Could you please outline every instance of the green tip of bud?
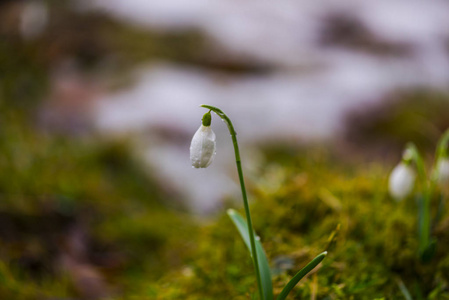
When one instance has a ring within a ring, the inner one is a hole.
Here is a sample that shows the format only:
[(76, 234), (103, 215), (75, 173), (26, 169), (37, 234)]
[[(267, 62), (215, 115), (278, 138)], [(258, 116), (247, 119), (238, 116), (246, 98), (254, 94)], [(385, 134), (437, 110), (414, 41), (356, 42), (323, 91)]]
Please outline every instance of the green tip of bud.
[(211, 115), (210, 111), (206, 113), (205, 113), (202, 119), (202, 125), (205, 126), (210, 126), (211, 124)]
[(235, 213), (236, 213), (234, 209), (228, 209), (227, 212), (228, 215), (235, 215)]

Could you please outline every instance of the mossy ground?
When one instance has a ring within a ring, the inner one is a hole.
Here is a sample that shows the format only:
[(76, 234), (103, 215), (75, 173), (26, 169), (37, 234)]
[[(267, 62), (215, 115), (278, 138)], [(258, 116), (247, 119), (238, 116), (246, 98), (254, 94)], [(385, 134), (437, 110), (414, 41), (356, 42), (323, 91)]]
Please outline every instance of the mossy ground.
[[(415, 299), (449, 299), (448, 282), (448, 214), (434, 232), (440, 240), (437, 253), (433, 260), (426, 264), (421, 263), (417, 255), (416, 206), (412, 198), (400, 203), (394, 202), (387, 194), (386, 187), (387, 169), (375, 163), (359, 164), (341, 163), (326, 150), (305, 150), (292, 155), (274, 151), (267, 159), (260, 172), (251, 183), (254, 225), (261, 238), (270, 261), (285, 256), (292, 258), (294, 262), (291, 269), (274, 277), (274, 291), (279, 292), (293, 274), (321, 251), (328, 250), (329, 254), (317, 271), (302, 281), (291, 294), (291, 299), (404, 299), (399, 287), (402, 282)], [(224, 214), (216, 223), (204, 229), (198, 240), (197, 248), (183, 269), (165, 276), (155, 287), (159, 299), (252, 299), (249, 295), (256, 293), (254, 276), (247, 251), (230, 220)], [(333, 242), (329, 246), (329, 237), (339, 225), (339, 230)]]

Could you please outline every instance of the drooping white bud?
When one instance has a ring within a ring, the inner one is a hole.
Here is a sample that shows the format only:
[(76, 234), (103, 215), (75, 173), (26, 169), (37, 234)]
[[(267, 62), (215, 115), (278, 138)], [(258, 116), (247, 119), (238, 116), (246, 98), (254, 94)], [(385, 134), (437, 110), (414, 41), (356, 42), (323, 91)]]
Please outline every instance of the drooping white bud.
[(408, 164), (404, 162), (401, 162), (394, 168), (390, 175), (389, 180), (389, 189), (390, 195), (394, 198), (399, 201), (403, 199), (409, 195), (412, 191), (414, 187), (415, 177), (416, 179), (416, 174), (413, 168)]
[(201, 125), (194, 135), (191, 142), (190, 151), (190, 156), (191, 162), (193, 167), (198, 168), (205, 168), (209, 166), (213, 160), (216, 152), (216, 137), (210, 126)]
[(442, 190), (449, 190), (449, 158), (442, 158), (438, 161), (436, 169), (437, 181), (439, 185)]

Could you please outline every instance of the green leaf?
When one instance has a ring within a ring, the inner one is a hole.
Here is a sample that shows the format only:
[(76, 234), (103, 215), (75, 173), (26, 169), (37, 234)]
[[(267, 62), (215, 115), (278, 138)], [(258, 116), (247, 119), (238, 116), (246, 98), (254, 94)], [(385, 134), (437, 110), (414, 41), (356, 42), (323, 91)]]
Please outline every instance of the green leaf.
[[(261, 279), (263, 294), (265, 300), (273, 300), (273, 294), (271, 276), (268, 260), (264, 251), (262, 245), (258, 239), (255, 240), (260, 273), (261, 273)], [(247, 222), (243, 218), (239, 213), (232, 209), (229, 209), (227, 212), (229, 216), (238, 230), (240, 234), (251, 255), (251, 250), (249, 234)]]
[(397, 278), (396, 280), (400, 290), (406, 300), (413, 300), (409, 291), (401, 279)]
[(290, 292), (302, 278), (315, 268), (325, 257), (327, 255), (327, 251), (326, 251), (324, 252), (323, 252), (317, 256), (308, 264), (297, 273), (287, 284), (277, 298), (277, 300), (282, 300), (286, 299), (286, 298)]

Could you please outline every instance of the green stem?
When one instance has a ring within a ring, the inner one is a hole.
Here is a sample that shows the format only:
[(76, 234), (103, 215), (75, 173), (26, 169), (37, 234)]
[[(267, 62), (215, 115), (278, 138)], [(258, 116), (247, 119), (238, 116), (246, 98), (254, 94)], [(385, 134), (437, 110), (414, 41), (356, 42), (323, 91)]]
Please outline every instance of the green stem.
[(448, 155), (449, 136), (449, 129), (447, 129), (443, 134), (438, 143), (436, 157), (436, 161), (441, 158), (449, 156)]
[[(438, 181), (438, 171), (440, 160), (449, 157), (449, 129), (447, 129), (440, 138), (438, 142), (435, 155), (434, 164), (432, 170), (430, 188), (430, 192), (433, 196), (436, 189)], [(434, 223), (436, 224), (439, 220), (441, 216), (444, 206), (444, 195), (440, 193), (440, 199)]]
[(406, 147), (405, 157), (406, 156), (415, 162), (418, 174), (419, 181), (422, 189), (422, 198), (421, 202), (419, 206), (419, 251), (420, 255), (424, 255), (423, 254), (429, 246), (430, 242), (430, 227), (431, 229), (430, 210), (431, 188), (429, 185), (427, 178), (423, 160), (417, 148), (413, 143), (409, 143)]
[(213, 106), (205, 105), (200, 106), (211, 110), (215, 113), (226, 122), (232, 138), (235, 153), (236, 163), (242, 194), (243, 200), (247, 221), (248, 227), (248, 231), (250, 239), (251, 250), (253, 261), (254, 267), (256, 271), (258, 287), (260, 299), (264, 299), (261, 283), (261, 276), (259, 268), (259, 263), (256, 249), (254, 232), (248, 203), (246, 190), (244, 182), (243, 174), (241, 164), (239, 149), (235, 130), (231, 121), (224, 112), (217, 108)]
[(431, 180), (431, 184), (432, 184), (431, 188), (433, 191), (438, 180), (438, 165), (441, 159), (447, 158), (449, 155), (449, 129), (447, 129), (443, 134), (439, 140), (437, 146), (435, 154), (434, 164), (432, 169)]
[(424, 163), (415, 144), (413, 143), (408, 143), (405, 150), (404, 154), (404, 158), (406, 159), (410, 159), (415, 162), (418, 174), (418, 178), (424, 189), (426, 189), (426, 185), (427, 177), (426, 175)]

